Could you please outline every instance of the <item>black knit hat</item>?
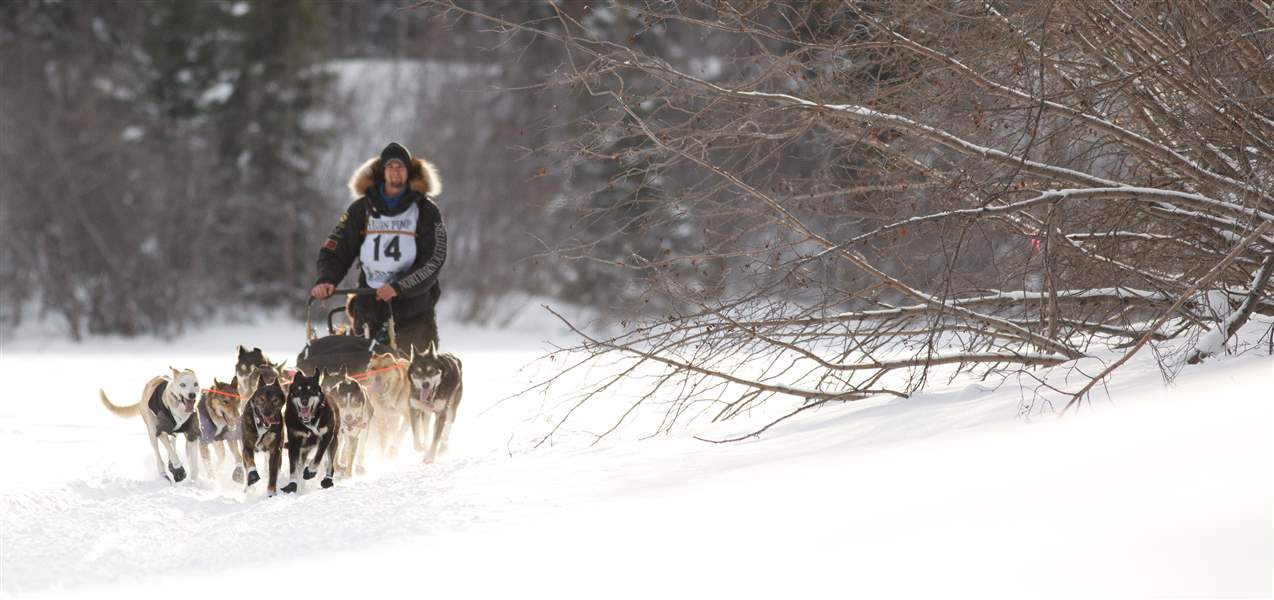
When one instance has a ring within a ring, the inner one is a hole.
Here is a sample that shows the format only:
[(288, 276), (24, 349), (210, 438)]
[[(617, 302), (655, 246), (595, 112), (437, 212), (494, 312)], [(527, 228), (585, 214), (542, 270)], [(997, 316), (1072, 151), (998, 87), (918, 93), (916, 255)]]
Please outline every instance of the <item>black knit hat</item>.
[(381, 151), (380, 158), (381, 168), (383, 169), (390, 159), (397, 159), (401, 161), (404, 167), (408, 167), (411, 163), (411, 154), (405, 147), (395, 142), (391, 142)]

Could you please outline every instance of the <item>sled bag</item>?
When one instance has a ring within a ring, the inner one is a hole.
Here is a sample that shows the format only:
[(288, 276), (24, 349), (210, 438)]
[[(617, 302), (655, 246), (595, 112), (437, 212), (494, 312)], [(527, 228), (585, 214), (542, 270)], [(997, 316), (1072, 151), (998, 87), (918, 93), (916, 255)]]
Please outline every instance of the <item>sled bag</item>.
[(296, 362), (298, 369), (308, 374), (313, 374), (316, 368), (326, 373), (336, 373), (346, 368), (350, 374), (364, 373), (367, 369), (372, 353), (392, 353), (398, 355), (392, 348), (379, 342), (352, 335), (331, 335), (311, 341), (298, 355)]

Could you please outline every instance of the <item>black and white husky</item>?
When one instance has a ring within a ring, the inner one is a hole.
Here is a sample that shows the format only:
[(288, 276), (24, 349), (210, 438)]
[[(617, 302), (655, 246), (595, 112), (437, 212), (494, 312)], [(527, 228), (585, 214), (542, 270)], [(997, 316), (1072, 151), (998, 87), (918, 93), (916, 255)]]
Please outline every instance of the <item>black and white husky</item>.
[(409, 404), (413, 440), (416, 450), (425, 452), (424, 462), (432, 462), (441, 454), (446, 454), (452, 423), (454, 422), (463, 391), (461, 361), (451, 353), (438, 353), (432, 343), (424, 354), (416, 354), (413, 347), (407, 374), (411, 384)]
[[(281, 489), (286, 493), (297, 492), (299, 478), (312, 479), (317, 473), (324, 460), (326, 460), (326, 473), (321, 482), (321, 488), (332, 487), (339, 430), (339, 422), (332, 404), (327, 401), (325, 392), (320, 384), (320, 373), (317, 369), (313, 376), (307, 376), (301, 371), (297, 371), (288, 391), (285, 417), (291, 481)], [(309, 458), (311, 450), (314, 450), (313, 459)]]
[[(170, 368), (171, 376), (157, 376), (148, 381), (143, 390), (141, 400), (136, 404), (128, 406), (119, 406), (112, 403), (99, 388), (100, 402), (112, 413), (123, 418), (130, 418), (140, 414), (146, 427), (160, 476), (175, 482), (180, 482), (186, 478), (187, 473), (175, 446), (175, 437), (180, 434), (186, 436), (185, 449), (192, 477), (197, 477), (199, 461), (200, 424), (196, 412), (196, 401), (199, 397), (200, 389), (195, 373), (189, 369), (180, 371)], [(159, 449), (161, 441), (167, 449), (167, 467)]]
[[(238, 382), (238, 394), (245, 400), (251, 398), (258, 380), (258, 373), (267, 374), (266, 382), (271, 381), (270, 377), (279, 377), (281, 373), (284, 363), (275, 364), (270, 362), (261, 349), (255, 347), (249, 350), (241, 345), (237, 349), (237, 357), (235, 369), (235, 376)], [(280, 380), (281, 385), (286, 392), (286, 381)]]

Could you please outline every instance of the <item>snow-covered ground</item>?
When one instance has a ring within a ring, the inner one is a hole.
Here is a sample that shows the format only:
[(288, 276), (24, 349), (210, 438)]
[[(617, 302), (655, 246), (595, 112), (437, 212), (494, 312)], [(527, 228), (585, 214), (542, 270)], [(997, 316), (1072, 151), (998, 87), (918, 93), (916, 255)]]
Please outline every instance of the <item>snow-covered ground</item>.
[[(262, 347), (275, 360), (294, 357), (303, 339), (300, 325), (280, 318), (211, 327), (174, 341), (97, 339), (79, 346), (26, 331), (0, 340), (0, 525), (0, 595), (206, 597), (393, 592), (436, 597), (810, 597), (1271, 596), (1274, 590), (1274, 364), (1264, 350), (1224, 357), (1185, 370), (1166, 387), (1148, 351), (1133, 360), (1077, 416), (1018, 418), (1026, 393), (1016, 385), (990, 386), (963, 380), (906, 399), (882, 398), (808, 411), (747, 442), (713, 445), (692, 439), (744, 433), (775, 416), (771, 413), (637, 442), (621, 438), (591, 447), (564, 444), (527, 451), (527, 430), (545, 426), (534, 397), (498, 402), (553, 366), (521, 367), (542, 354), (547, 339), (569, 340), (555, 326), (537, 319), (505, 331), (442, 323), (444, 345), (465, 360), (466, 393), (449, 458), (435, 465), (418, 464), (413, 456), (373, 464), (370, 473), (322, 491), (311, 484), (299, 494), (265, 498), (260, 485), (246, 495), (227, 478), (174, 485), (157, 479), (141, 422), (120, 420), (98, 406), (99, 386), (118, 402), (135, 402), (146, 379), (170, 366), (194, 368), (204, 384), (230, 375), (236, 344)], [(1250, 342), (1270, 328), (1267, 318), (1244, 331)], [(1079, 374), (1063, 368), (1048, 377), (1051, 384)]]

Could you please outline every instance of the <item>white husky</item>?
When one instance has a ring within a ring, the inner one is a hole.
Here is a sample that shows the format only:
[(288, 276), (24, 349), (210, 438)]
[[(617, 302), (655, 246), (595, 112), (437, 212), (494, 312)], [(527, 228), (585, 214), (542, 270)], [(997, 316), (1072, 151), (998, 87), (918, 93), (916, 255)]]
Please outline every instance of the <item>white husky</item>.
[[(186, 470), (176, 451), (174, 439), (177, 434), (184, 434), (186, 438), (185, 448), (192, 476), (197, 478), (199, 461), (200, 426), (196, 410), (196, 401), (199, 397), (200, 389), (195, 373), (189, 369), (180, 371), (170, 368), (171, 376), (158, 376), (151, 379), (144, 387), (140, 401), (134, 405), (120, 406), (113, 404), (99, 388), (99, 396), (102, 403), (113, 414), (127, 419), (141, 414), (155, 456), (159, 475), (178, 483), (186, 478)], [(167, 469), (159, 449), (160, 440), (165, 445), (168, 454)]]

